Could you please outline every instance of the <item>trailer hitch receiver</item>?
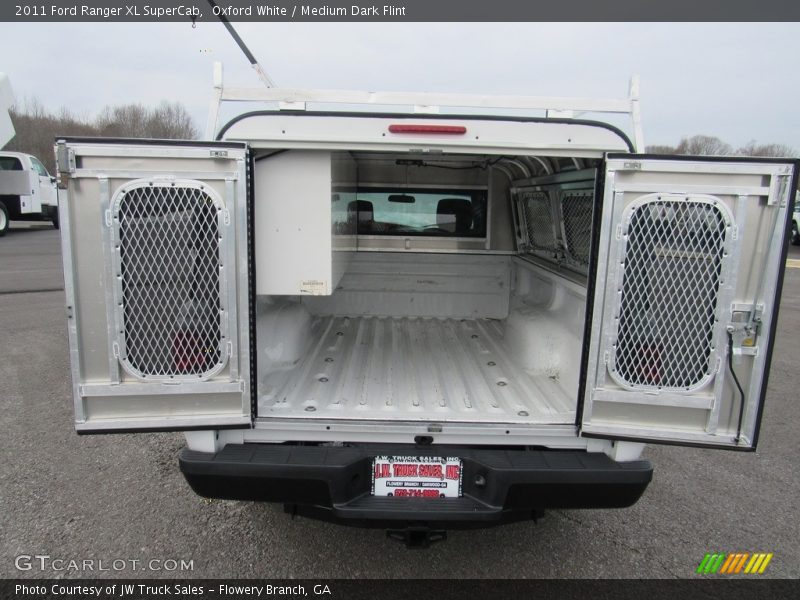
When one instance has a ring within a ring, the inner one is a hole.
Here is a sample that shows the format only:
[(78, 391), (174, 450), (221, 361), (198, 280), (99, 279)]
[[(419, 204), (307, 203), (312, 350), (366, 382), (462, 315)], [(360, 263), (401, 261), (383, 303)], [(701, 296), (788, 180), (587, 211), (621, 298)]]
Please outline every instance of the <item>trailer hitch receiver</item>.
[(405, 544), (407, 548), (421, 549), (430, 547), (433, 543), (447, 540), (447, 531), (431, 529), (425, 526), (410, 526), (404, 529), (391, 529), (386, 531), (387, 537)]

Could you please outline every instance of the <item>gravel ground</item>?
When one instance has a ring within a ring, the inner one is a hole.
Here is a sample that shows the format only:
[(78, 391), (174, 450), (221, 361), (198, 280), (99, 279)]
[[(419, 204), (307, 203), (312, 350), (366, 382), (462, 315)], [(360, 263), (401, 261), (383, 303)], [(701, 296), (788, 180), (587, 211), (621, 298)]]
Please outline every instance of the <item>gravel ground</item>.
[[(0, 378), (5, 392), (0, 396), (0, 418), (4, 456), (0, 469), (0, 577), (175, 576), (171, 570), (140, 570), (149, 559), (193, 561), (193, 569), (180, 575), (196, 577), (399, 577), (510, 578), (555, 577), (690, 577), (707, 551), (763, 551), (776, 553), (766, 575), (777, 577), (800, 577), (800, 542), (797, 535), (800, 506), (798, 414), (796, 403), (797, 358), (800, 353), (800, 269), (788, 269), (759, 451), (752, 453), (651, 446), (645, 451), (656, 467), (654, 480), (637, 506), (618, 511), (550, 511), (541, 522), (509, 525), (484, 531), (451, 532), (448, 540), (425, 551), (410, 551), (376, 531), (353, 529), (289, 517), (280, 507), (253, 503), (203, 500), (192, 493), (178, 471), (176, 454), (183, 445), (181, 434), (77, 436), (72, 429), (72, 408), (58, 236), (51, 228), (14, 228), (0, 243)], [(14, 560), (18, 555), (49, 555), (53, 559), (102, 560), (107, 569), (113, 560), (125, 560), (125, 571), (90, 571), (17, 571)], [(791, 248), (792, 257), (800, 258), (799, 249)]]

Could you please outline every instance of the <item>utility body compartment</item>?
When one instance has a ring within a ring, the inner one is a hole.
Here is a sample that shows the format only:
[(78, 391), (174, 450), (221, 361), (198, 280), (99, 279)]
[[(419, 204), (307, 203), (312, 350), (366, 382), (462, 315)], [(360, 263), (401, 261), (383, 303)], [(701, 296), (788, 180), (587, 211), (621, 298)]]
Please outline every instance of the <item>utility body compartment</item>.
[[(796, 164), (781, 160), (650, 156), (632, 153), (630, 142), (615, 128), (587, 121), (418, 115), (286, 114), (266, 111), (240, 116), (221, 131), (222, 142), (156, 142), (67, 139), (58, 142), (59, 169), (67, 191), (61, 210), (77, 430), (81, 431), (187, 430), (187, 447), (180, 464), (194, 490), (208, 496), (277, 501), (300, 506), (297, 512), (363, 524), (410, 521), (495, 523), (548, 507), (626, 506), (636, 501), (650, 480), (652, 466), (638, 457), (644, 441), (749, 449), (756, 445), (775, 328)], [(389, 488), (374, 483), (392, 476)]]

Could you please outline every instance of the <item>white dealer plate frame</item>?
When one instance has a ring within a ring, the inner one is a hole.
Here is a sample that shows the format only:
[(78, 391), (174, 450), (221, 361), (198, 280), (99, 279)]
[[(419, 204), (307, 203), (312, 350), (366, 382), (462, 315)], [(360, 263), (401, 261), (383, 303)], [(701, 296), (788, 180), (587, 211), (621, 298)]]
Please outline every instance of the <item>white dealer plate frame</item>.
[(388, 497), (457, 498), (462, 496), (463, 465), (461, 458), (455, 457), (425, 456), (383, 456), (374, 457), (372, 467), (372, 483), (371, 494), (375, 496)]

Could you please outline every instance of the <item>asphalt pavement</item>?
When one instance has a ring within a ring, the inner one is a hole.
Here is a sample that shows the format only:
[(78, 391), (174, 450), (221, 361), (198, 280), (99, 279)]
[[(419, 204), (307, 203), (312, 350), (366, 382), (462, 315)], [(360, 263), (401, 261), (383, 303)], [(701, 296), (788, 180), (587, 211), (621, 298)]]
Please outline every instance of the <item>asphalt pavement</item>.
[[(78, 436), (73, 429), (59, 233), (45, 225), (24, 228), (16, 225), (0, 242), (0, 441), (4, 451), (0, 463), (0, 577), (240, 577), (281, 578), (378, 577), (382, 578), (691, 577), (706, 552), (771, 552), (775, 555), (764, 576), (800, 577), (800, 476), (800, 415), (796, 390), (800, 357), (800, 268), (787, 268), (778, 332), (758, 452), (748, 453), (650, 445), (644, 455), (655, 463), (654, 481), (634, 507), (620, 510), (549, 511), (543, 520), (483, 530), (450, 532), (448, 540), (423, 551), (409, 551), (377, 530), (354, 529), (299, 518), (293, 519), (278, 506), (244, 502), (202, 500), (189, 489), (178, 470), (177, 453), (184, 443), (181, 434), (155, 434)], [(792, 247), (789, 255), (800, 259), (800, 249)], [(191, 563), (191, 570), (180, 571), (180, 562)], [(73, 569), (71, 561), (81, 561), (82, 569)]]

